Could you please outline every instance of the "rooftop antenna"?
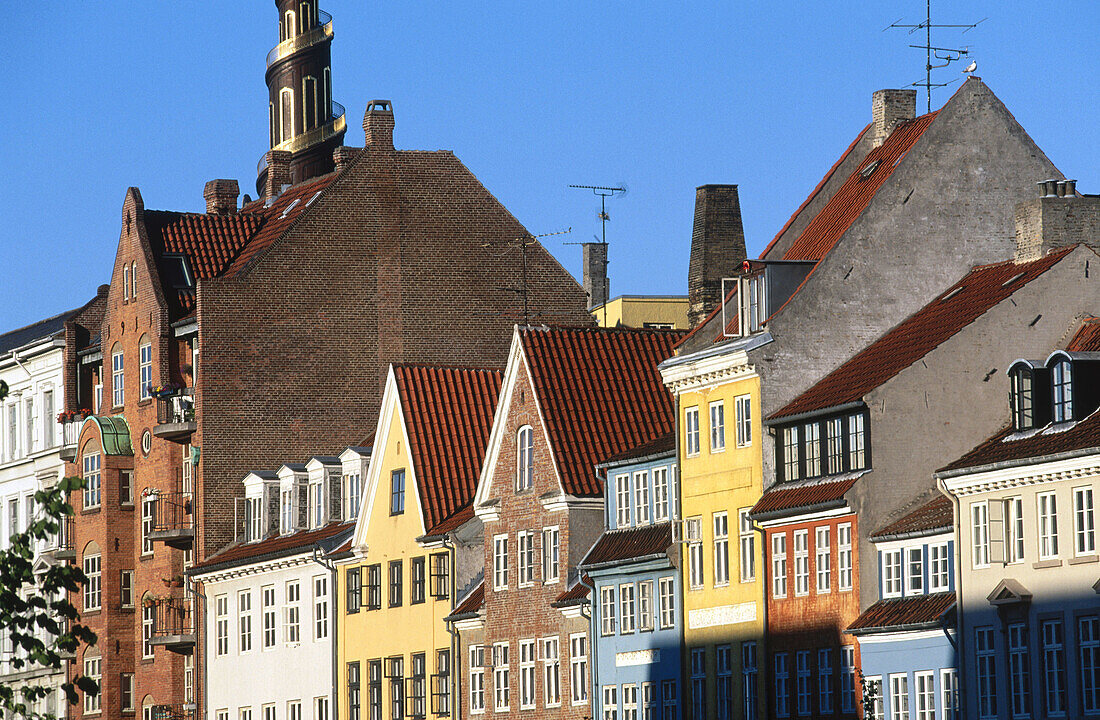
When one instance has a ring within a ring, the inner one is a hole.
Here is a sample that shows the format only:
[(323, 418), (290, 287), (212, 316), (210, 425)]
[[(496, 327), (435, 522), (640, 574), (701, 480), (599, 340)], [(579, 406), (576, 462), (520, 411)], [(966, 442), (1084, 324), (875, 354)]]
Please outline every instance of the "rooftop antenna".
[[(530, 234), (504, 242), (508, 247), (520, 247), (522, 261), (521, 282), (519, 288), (502, 286), (497, 289), (517, 294), (522, 298), (523, 306), (523, 326), (529, 325), (530, 321), (528, 290), (527, 247), (538, 243), (540, 238), (571, 233), (571, 227), (563, 230), (534, 235)], [(496, 243), (483, 243), (481, 247), (490, 247)]]
[[(597, 216), (601, 223), (601, 237), (597, 239), (602, 245), (607, 245), (606, 234), (606, 223), (610, 220), (610, 216), (606, 213), (606, 199), (617, 194), (626, 194), (626, 185), (621, 183), (619, 186), (613, 187), (570, 184), (569, 188), (591, 190), (593, 193), (601, 198), (601, 210)], [(610, 298), (607, 298), (603, 303), (603, 326), (607, 327), (607, 305)]]
[[(927, 105), (927, 112), (931, 113), (931, 92), (933, 87), (944, 87), (951, 84), (956, 80), (945, 83), (933, 83), (931, 79), (931, 73), (933, 69), (945, 67), (971, 53), (969, 47), (959, 48), (938, 47), (933, 45), (931, 36), (933, 28), (942, 29), (961, 29), (964, 34), (989, 18), (984, 18), (975, 23), (969, 24), (932, 24), (931, 19), (930, 0), (926, 0), (926, 19), (918, 24), (906, 24), (896, 21), (884, 29), (904, 28), (911, 35), (923, 29), (926, 39), (924, 44), (909, 44), (911, 48), (926, 49), (926, 75), (924, 80), (911, 83), (912, 87), (922, 87), (926, 89)], [(939, 64), (932, 64), (933, 59), (943, 61)], [(972, 68), (967, 71), (973, 72)]]

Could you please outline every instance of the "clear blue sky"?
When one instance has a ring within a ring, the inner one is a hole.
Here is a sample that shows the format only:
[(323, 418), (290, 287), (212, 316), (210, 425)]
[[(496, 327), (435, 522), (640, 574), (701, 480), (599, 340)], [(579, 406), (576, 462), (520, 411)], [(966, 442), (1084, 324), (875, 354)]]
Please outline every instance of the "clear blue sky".
[[(579, 273), (579, 248), (562, 242), (588, 240), (598, 231), (598, 200), (566, 185), (627, 183), (630, 193), (609, 203), (611, 293), (684, 293), (695, 186), (706, 183), (738, 183), (750, 255), (762, 249), (869, 118), (872, 90), (905, 85), (923, 76), (923, 54), (907, 47), (914, 37), (881, 28), (900, 18), (914, 23), (924, 17), (922, 0), (885, 2), (542, 2), (394, 2), (330, 0), (321, 6), (334, 16), (333, 77), (335, 99), (347, 106), (352, 146), (362, 144), (361, 115), (372, 97), (393, 100), (398, 148), (452, 150), (534, 234), (573, 227), (573, 235), (547, 239), (547, 245), (571, 272)], [(149, 209), (203, 210), (202, 184), (216, 177), (238, 178), (243, 192), (254, 192), (255, 163), (266, 149), (267, 103), (263, 59), (277, 39), (275, 2), (21, 2), (8, 8), (3, 84), (0, 197), (0, 332), (82, 304), (108, 278), (120, 231), (121, 205), (127, 186), (139, 186)], [(942, 30), (936, 45), (970, 44), (982, 77), (1062, 171), (1078, 179), (1081, 192), (1100, 192), (1100, 73), (1098, 67), (1100, 4), (1090, 0), (1049, 2), (936, 0), (933, 19), (944, 23), (989, 19), (966, 35)], [(946, 81), (961, 77), (959, 63), (938, 75)], [(936, 107), (957, 85), (933, 95)]]

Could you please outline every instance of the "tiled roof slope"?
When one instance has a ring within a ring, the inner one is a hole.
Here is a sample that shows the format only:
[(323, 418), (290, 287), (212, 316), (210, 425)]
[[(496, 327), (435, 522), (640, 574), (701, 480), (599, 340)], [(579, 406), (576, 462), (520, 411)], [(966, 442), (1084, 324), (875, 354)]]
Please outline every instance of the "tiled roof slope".
[(269, 556), (283, 556), (304, 551), (323, 541), (328, 541), (328, 545), (335, 545), (345, 539), (341, 536), (354, 530), (354, 522), (339, 522), (329, 524), (315, 530), (301, 531), (286, 535), (278, 535), (253, 543), (238, 542), (229, 546), (194, 566), (190, 572), (194, 574), (223, 566), (244, 564), (251, 561), (259, 561)]
[(840, 502), (846, 492), (854, 486), (859, 476), (848, 476), (838, 480), (783, 483), (779, 483), (767, 491), (750, 511), (753, 516), (762, 516), (787, 513), (792, 511)]
[(654, 440), (643, 443), (630, 449), (607, 458), (604, 463), (615, 463), (675, 452), (675, 433), (669, 433)]
[(922, 534), (927, 534), (935, 531), (952, 529), (954, 522), (953, 505), (947, 497), (939, 496), (896, 521), (887, 525), (870, 535), (871, 539), (882, 539), (901, 535)]
[(604, 532), (586, 556), (583, 565), (590, 569), (598, 565), (621, 562), (664, 553), (672, 542), (671, 524), (667, 522), (652, 525), (610, 530)]
[(24, 346), (38, 340), (42, 340), (63, 333), (65, 322), (79, 313), (82, 308), (77, 308), (36, 322), (29, 325), (0, 334), (0, 353), (6, 353)]
[[(574, 584), (560, 594), (551, 604), (552, 607), (562, 607), (584, 603), (588, 601), (588, 597), (590, 593), (590, 589), (587, 584), (582, 583), (580, 577), (574, 579)], [(585, 582), (592, 582), (586, 574), (584, 577)]]
[(480, 611), (484, 605), (485, 593), (484, 579), (455, 607), (449, 617), (464, 616), (470, 616), (474, 615)]
[(1034, 434), (1026, 434), (1019, 437), (1012, 426), (1008, 426), (955, 461), (940, 469), (940, 472), (979, 467), (996, 463), (1025, 460), (1063, 453), (1094, 448), (1100, 453), (1100, 411), (1096, 411), (1067, 430), (1059, 429), (1052, 432), (1049, 427)]
[(930, 303), (895, 327), (770, 417), (771, 421), (802, 413), (819, 410), (859, 400), (937, 347), (1023, 286), (1040, 276), (1073, 250), (1074, 245), (1053, 251), (1044, 257), (1027, 263), (1015, 264), (1011, 261), (976, 267), (958, 282)]
[(1092, 317), (1083, 319), (1081, 327), (1067, 345), (1066, 349), (1070, 352), (1095, 352), (1100, 351), (1100, 318)]
[(424, 522), (429, 534), (439, 532), (438, 526), (463, 512), (468, 520), (472, 515), (471, 507), (491, 429), (495, 407), (502, 383), (502, 372), (495, 370), (404, 365), (394, 365), (393, 370), (408, 434), (411, 454), (415, 465), (420, 501), (425, 515)]
[(945, 614), (955, 606), (955, 592), (948, 592), (902, 598), (879, 600), (865, 611), (847, 630), (867, 632), (914, 629), (924, 626), (938, 625)]
[[(870, 151), (856, 169), (807, 226), (783, 256), (782, 260), (817, 261), (824, 257), (858, 217), (866, 208), (877, 191), (933, 121), (938, 111), (899, 124), (881, 146)], [(874, 165), (874, 169), (867, 172)]]
[(595, 465), (606, 458), (672, 432), (674, 428), (674, 409), (671, 396), (664, 386), (657, 365), (673, 354), (673, 344), (685, 334), (680, 331), (585, 328), (524, 327), (520, 331), (521, 341), (564, 491), (570, 495), (596, 497), (603, 493), (594, 471)]

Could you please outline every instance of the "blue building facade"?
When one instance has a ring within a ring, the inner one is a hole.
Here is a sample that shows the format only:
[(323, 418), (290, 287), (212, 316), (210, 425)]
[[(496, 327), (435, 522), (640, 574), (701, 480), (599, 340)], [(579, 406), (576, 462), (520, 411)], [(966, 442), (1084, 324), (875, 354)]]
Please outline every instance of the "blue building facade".
[(865, 702), (873, 695), (874, 700), (865, 707), (867, 718), (910, 718), (914, 720), (954, 720), (959, 717), (955, 595), (953, 506), (946, 497), (938, 497), (870, 536), (876, 548), (879, 570), (879, 600), (866, 610), (848, 630), (859, 639), (861, 670), (865, 684)]
[(600, 465), (597, 469), (605, 484), (605, 530), (580, 566), (591, 587), (591, 628), (593, 667), (593, 717), (608, 720), (650, 718), (664, 720), (678, 720), (682, 717), (681, 654), (682, 616), (680, 574), (669, 556), (676, 554), (671, 521), (675, 513), (677, 476), (672, 436)]

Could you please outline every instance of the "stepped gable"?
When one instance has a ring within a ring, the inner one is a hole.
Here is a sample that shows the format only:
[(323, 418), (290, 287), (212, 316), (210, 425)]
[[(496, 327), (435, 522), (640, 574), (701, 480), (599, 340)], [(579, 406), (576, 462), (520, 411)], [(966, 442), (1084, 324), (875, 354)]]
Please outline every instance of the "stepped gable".
[(409, 441), (409, 452), (413, 458), (420, 501), (428, 534), (433, 535), (451, 530), (473, 517), (472, 503), (489, 439), (494, 413), (502, 382), (502, 373), (496, 370), (405, 365), (394, 365), (393, 371)]
[(977, 267), (930, 303), (895, 327), (788, 404), (768, 417), (770, 421), (857, 401), (917, 361), (1015, 292), (1051, 268), (1077, 246), (1070, 246), (1053, 252), (1042, 258), (1026, 263), (1017, 264), (1010, 261)]
[(602, 460), (673, 432), (675, 412), (672, 398), (664, 386), (657, 365), (673, 354), (673, 344), (685, 334), (681, 331), (586, 328), (528, 327), (519, 330), (522, 347), (563, 490), (567, 494), (584, 497), (602, 497), (602, 489), (592, 469)]

